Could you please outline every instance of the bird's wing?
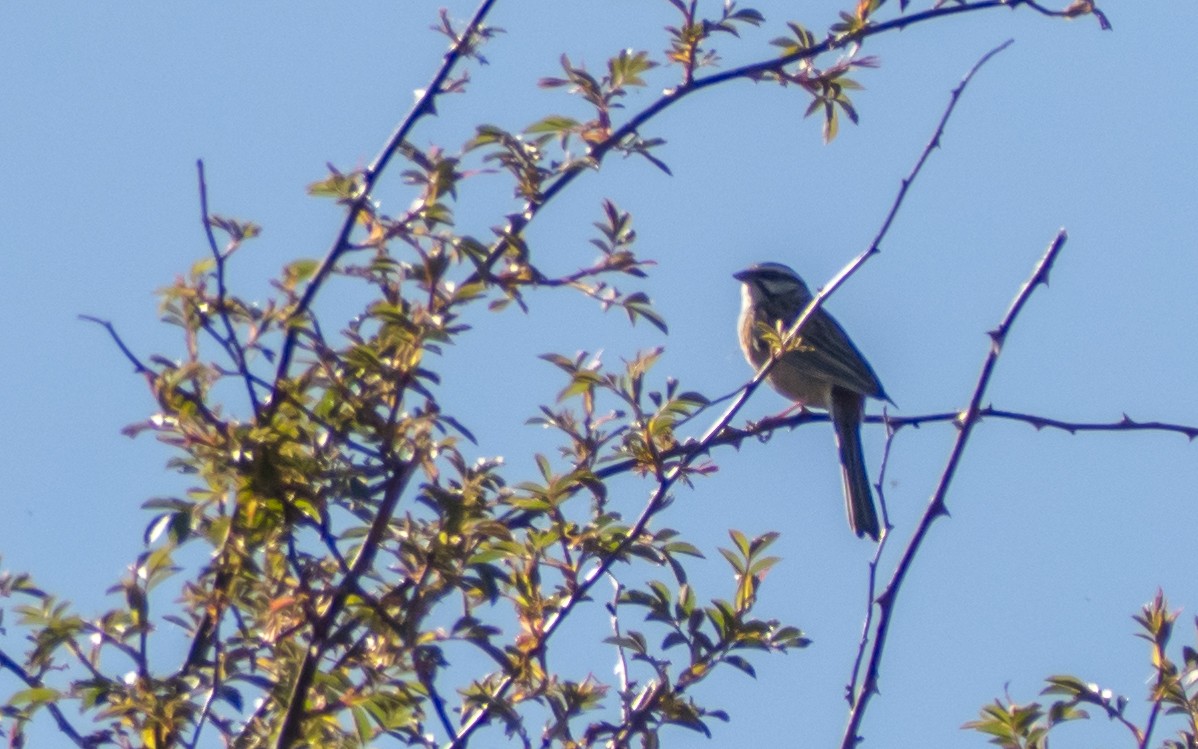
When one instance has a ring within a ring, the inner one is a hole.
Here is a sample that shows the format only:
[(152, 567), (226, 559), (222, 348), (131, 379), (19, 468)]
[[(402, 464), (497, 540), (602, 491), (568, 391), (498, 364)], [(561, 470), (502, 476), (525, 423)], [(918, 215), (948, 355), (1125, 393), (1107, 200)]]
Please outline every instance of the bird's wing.
[(840, 325), (829, 315), (821, 309), (811, 319), (800, 333), (800, 348), (790, 354), (792, 364), (811, 376), (820, 378), (833, 384), (867, 396), (886, 399), (885, 391), (875, 373)]

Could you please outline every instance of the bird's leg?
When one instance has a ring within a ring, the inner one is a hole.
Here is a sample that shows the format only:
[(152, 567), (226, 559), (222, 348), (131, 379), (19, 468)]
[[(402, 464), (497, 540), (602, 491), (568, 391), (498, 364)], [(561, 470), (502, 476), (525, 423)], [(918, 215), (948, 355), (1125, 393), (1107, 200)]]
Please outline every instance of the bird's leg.
[(764, 425), (782, 421), (797, 412), (807, 412), (807, 408), (805, 402), (798, 401), (794, 403), (782, 411), (775, 415), (762, 418), (760, 421), (755, 422), (749, 421), (746, 426), (750, 430), (754, 430)]
[(803, 412), (807, 411), (805, 402), (800, 401), (793, 404), (776, 415), (768, 418), (771, 420), (780, 420), (788, 417), (797, 412)]

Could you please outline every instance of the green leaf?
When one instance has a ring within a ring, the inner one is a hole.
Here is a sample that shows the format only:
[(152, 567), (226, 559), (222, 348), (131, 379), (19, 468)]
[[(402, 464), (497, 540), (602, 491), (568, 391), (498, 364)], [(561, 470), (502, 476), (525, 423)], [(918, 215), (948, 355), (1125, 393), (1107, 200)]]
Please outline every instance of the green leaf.
[(649, 59), (647, 52), (642, 51), (634, 52), (625, 48), (616, 56), (608, 61), (610, 84), (613, 89), (618, 89), (628, 86), (642, 87), (646, 85), (645, 81), (641, 78), (641, 74), (657, 66), (657, 63)]
[(319, 261), (305, 258), (294, 261), (284, 266), (283, 274), (285, 283), (289, 288), (293, 288), (296, 284), (304, 282), (308, 280), (312, 277), (319, 266)]
[(646, 643), (643, 636), (638, 633), (633, 632), (621, 637), (614, 636), (608, 637), (603, 640), (604, 643), (614, 645), (638, 653), (646, 653)]
[(668, 328), (663, 318), (651, 307), (648, 296), (642, 292), (637, 292), (626, 297), (623, 305), (627, 311), (631, 322), (635, 324), (637, 317), (643, 317), (663, 333), (668, 335)]
[(1078, 697), (1091, 693), (1091, 688), (1079, 678), (1068, 675), (1056, 675), (1046, 678), (1046, 682), (1050, 685), (1042, 690), (1041, 694), (1060, 694), (1072, 697)]
[(679, 541), (677, 542), (670, 542), (663, 547), (664, 551), (670, 554), (683, 554), (699, 558), (705, 558), (701, 551), (695, 545), (685, 542)]
[(331, 197), (343, 200), (355, 198), (360, 194), (362, 187), (361, 176), (357, 173), (343, 174), (329, 166), (333, 173), (326, 179), (311, 183), (307, 187), (308, 194), (317, 197)]
[(781, 560), (777, 557), (772, 556), (763, 558), (758, 560), (749, 568), (748, 573), (754, 576), (759, 576), (764, 572), (768, 570)]
[(559, 134), (565, 132), (574, 132), (580, 127), (580, 123), (576, 120), (569, 117), (558, 115), (551, 115), (534, 123), (526, 128), (525, 132), (531, 134), (547, 133), (552, 134)]
[(54, 702), (61, 698), (62, 694), (57, 690), (47, 687), (36, 687), (18, 691), (9, 698), (9, 704), (16, 707), (33, 706)]
[(750, 556), (751, 550), (751, 545), (748, 539), (741, 531), (731, 528), (728, 532), (730, 537), (733, 541), (742, 556), (746, 558)]
[(756, 674), (755, 670), (747, 660), (740, 656), (734, 655), (729, 655), (722, 660), (732, 666), (756, 679)]

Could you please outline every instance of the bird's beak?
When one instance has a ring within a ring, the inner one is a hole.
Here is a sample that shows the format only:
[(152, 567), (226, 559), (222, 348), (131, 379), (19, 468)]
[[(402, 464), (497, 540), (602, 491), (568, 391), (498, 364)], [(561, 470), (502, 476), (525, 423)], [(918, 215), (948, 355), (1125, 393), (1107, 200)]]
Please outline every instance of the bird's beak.
[(749, 272), (748, 270), (743, 270), (733, 274), (733, 278), (741, 282), (746, 282)]

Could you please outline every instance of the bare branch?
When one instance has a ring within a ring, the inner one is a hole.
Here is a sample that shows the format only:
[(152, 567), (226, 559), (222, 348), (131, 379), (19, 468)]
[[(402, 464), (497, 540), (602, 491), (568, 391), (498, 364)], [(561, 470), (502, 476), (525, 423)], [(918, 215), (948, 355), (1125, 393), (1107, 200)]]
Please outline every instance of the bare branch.
[[(1069, 421), (1012, 411), (997, 409), (991, 406), (978, 410), (978, 419), (992, 418), (1011, 420), (1029, 424), (1038, 430), (1049, 428), (1065, 431), (1071, 434), (1082, 432), (1155, 431), (1181, 434), (1191, 440), (1198, 438), (1198, 426), (1156, 421), (1135, 421), (1125, 414), (1118, 421), (1098, 422)], [(962, 417), (958, 411), (890, 419), (896, 427), (909, 426), (917, 427), (929, 423), (949, 421), (956, 422)], [(880, 421), (879, 417), (868, 417), (866, 421)]]
[(846, 699), (851, 708), (856, 698), (858, 680), (872, 632), (873, 617), (877, 580), (877, 570), (892, 529), (885, 499), (885, 477), (894, 440), (897, 430), (890, 422), (889, 414), (884, 411), (883, 418), (886, 428), (887, 436), (883, 450), (883, 457), (875, 486), (882, 515), (883, 533), (868, 567), (866, 607), (858, 649), (851, 671), (849, 682), (846, 688)]
[(1015, 43), (1013, 39), (1008, 39), (982, 56), (951, 92), (950, 100), (931, 138), (909, 174), (903, 179), (892, 206), (881, 227), (870, 246), (869, 253), (880, 251), (880, 243), (887, 233), (903, 202), (910, 186), (918, 175), (934, 149), (938, 149), (947, 124), (961, 96), (977, 71), (991, 59)]
[(1033, 0), (1017, 0), (1011, 5), (1023, 4), (1045, 16), (1071, 19), (1083, 15), (1094, 15), (1098, 21), (1101, 29), (1106, 30), (1112, 30), (1112, 27), (1106, 15), (1094, 5), (1092, 0), (1074, 0), (1064, 11), (1055, 11), (1041, 5)]
[(916, 555), (934, 520), (947, 513), (945, 498), (969, 437), (980, 418), (980, 405), (1001, 351), (1001, 344), (1035, 287), (1046, 281), (1051, 266), (1066, 241), (1067, 234), (1062, 228), (1038, 263), (1029, 279), (1018, 292), (998, 328), (990, 334), (992, 343), (968, 406), (961, 416), (960, 430), (938, 484), (918, 525), (887, 585), (877, 600), (879, 611), (877, 628), (864, 679), (856, 699), (852, 700), (848, 721), (841, 743), (842, 749), (851, 749), (859, 743), (858, 731), (870, 699), (877, 691), (881, 660), (884, 650), (897, 596)]
[(137, 374), (150, 375), (156, 374), (153, 370), (146, 366), (130, 349), (125, 343), (115, 329), (114, 325), (109, 321), (105, 320), (89, 315), (79, 315), (79, 319), (97, 324), (105, 328), (125, 357), (132, 363)]
[(624, 647), (619, 641), (622, 636), (618, 608), (623, 586), (615, 576), (609, 576), (613, 589), (612, 599), (607, 606), (616, 649), (617, 661), (615, 672), (619, 682), (619, 689), (621, 722), (626, 725), (631, 722), (631, 682), (626, 655)]

